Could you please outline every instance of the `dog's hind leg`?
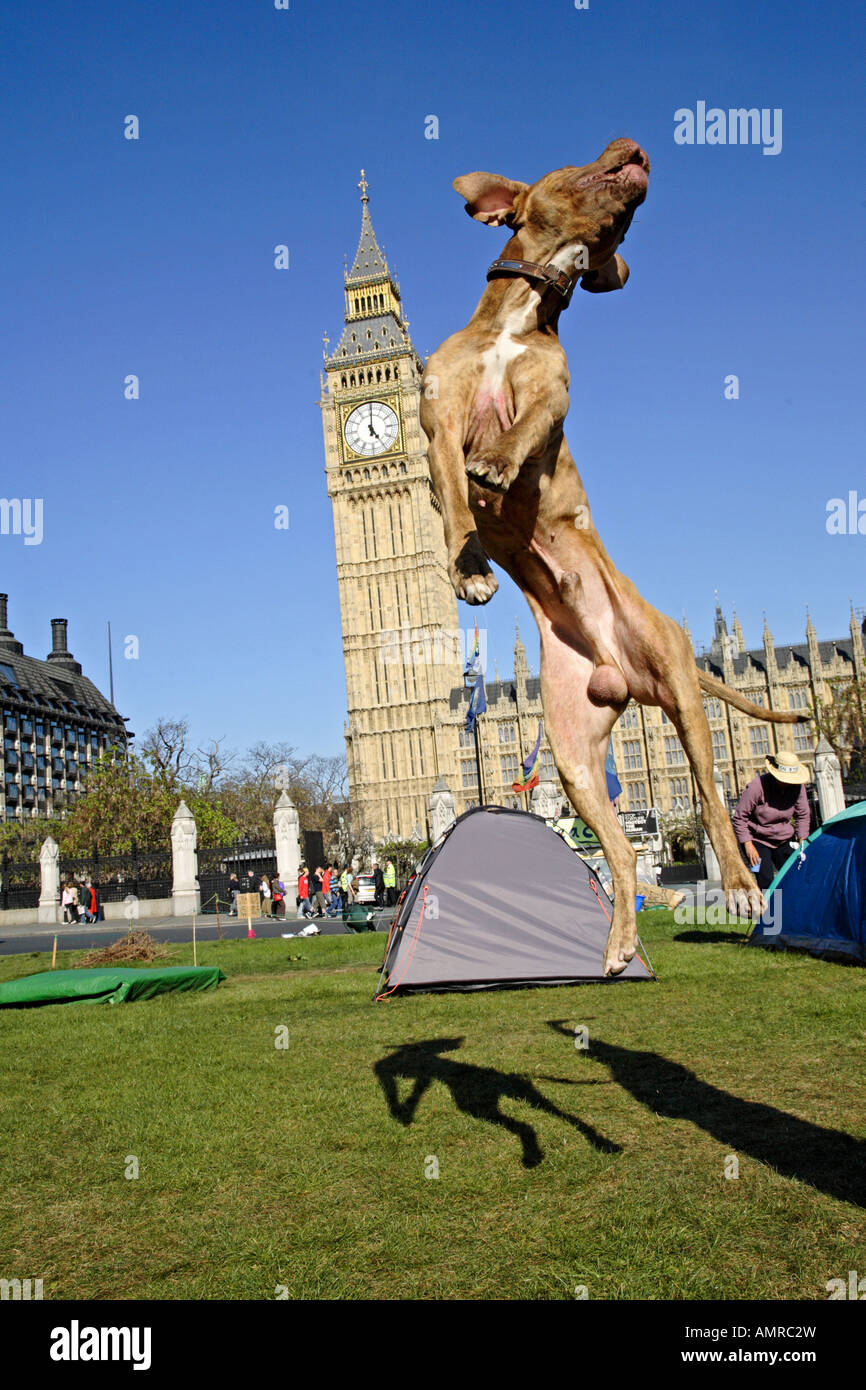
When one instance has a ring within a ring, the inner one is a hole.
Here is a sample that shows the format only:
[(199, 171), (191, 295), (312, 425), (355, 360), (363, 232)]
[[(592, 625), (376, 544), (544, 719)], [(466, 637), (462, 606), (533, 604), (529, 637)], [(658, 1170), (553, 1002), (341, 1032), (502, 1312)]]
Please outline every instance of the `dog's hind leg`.
[(754, 877), (741, 858), (728, 814), (717, 793), (714, 778), (714, 763), (710, 730), (703, 704), (693, 653), (683, 632), (672, 620), (666, 619), (668, 645), (665, 666), (665, 696), (662, 700), (662, 707), (675, 726), (690, 763), (701, 801), (701, 818), (718, 860), (729, 911), (759, 917), (764, 907), (762, 896), (755, 884)]
[(636, 952), (635, 896), (636, 892), (636, 854), (624, 833), (608, 796), (605, 763), (610, 733), (623, 705), (597, 705), (587, 699), (587, 689), (594, 670), (593, 663), (555, 635), (541, 609), (530, 600), (541, 631), (541, 680), (545, 727), (562, 783), (575, 811), (597, 835), (612, 874), (615, 894), (612, 921), (604, 955), (604, 974), (613, 976), (621, 973)]

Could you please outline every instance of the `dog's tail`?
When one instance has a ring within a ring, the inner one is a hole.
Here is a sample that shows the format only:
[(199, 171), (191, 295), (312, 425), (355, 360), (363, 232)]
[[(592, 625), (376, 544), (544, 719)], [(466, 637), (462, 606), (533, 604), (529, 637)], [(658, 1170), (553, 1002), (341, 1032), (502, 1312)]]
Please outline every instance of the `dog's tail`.
[(788, 724), (802, 722), (804, 718), (804, 712), (786, 712), (770, 710), (754, 703), (729, 687), (725, 683), (702, 670), (698, 669), (699, 684), (704, 691), (721, 699), (753, 718), (771, 722)]

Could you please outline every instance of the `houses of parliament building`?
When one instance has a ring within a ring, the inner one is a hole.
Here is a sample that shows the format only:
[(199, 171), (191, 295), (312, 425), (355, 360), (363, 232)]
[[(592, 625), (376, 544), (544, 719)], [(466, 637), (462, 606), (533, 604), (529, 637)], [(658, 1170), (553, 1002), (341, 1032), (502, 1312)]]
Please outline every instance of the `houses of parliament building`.
[[(397, 280), (377, 240), (370, 216), (367, 182), (361, 172), (361, 233), (354, 261), (344, 272), (344, 325), (335, 349), (326, 337), (321, 397), (327, 487), (333, 510), (347, 696), (346, 742), (350, 796), (354, 816), (375, 838), (427, 838), (431, 789), (443, 778), (454, 795), (458, 814), (479, 800), (474, 738), (464, 730), (469, 695), (462, 682), (467, 642), (461, 640), (456, 598), (447, 575), (441, 517), (429, 478), (419, 408), (423, 364), (412, 343)], [(802, 724), (778, 726), (753, 720), (716, 699), (705, 697), (716, 762), (729, 798), (735, 798), (778, 747), (791, 747), (809, 764), (817, 741), (806, 719), (810, 705), (828, 699), (832, 681), (866, 675), (863, 633), (852, 609), (847, 637), (820, 641), (807, 614), (803, 643), (776, 645), (765, 620), (762, 646), (747, 651), (735, 613), (730, 630), (717, 602), (713, 645), (696, 655), (697, 664), (765, 708), (804, 711)], [(689, 811), (696, 798), (688, 761), (674, 729), (660, 709), (629, 704), (611, 735), (625, 810)], [(487, 710), (479, 720), (484, 801), (526, 807), (526, 798), (511, 791), (522, 761), (534, 745), (542, 715), (539, 678), (531, 674), (519, 632), (515, 640), (513, 677), (486, 682)], [(542, 736), (540, 774), (559, 784), (550, 749)]]

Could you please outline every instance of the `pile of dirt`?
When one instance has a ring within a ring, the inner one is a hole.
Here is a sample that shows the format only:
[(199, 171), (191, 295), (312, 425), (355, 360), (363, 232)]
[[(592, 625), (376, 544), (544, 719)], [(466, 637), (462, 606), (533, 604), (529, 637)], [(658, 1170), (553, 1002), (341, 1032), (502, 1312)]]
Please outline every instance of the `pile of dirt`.
[(150, 963), (157, 959), (167, 957), (169, 952), (144, 929), (135, 929), (108, 946), (90, 952), (76, 964), (75, 968), (89, 968), (114, 965), (127, 965), (139, 963)]

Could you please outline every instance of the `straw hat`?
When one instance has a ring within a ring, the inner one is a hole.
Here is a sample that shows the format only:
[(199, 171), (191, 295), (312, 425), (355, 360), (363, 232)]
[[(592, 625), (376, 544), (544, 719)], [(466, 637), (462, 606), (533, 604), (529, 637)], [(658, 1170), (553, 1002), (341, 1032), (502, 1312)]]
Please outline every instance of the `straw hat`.
[(800, 762), (795, 753), (788, 750), (781, 750), (775, 755), (770, 755), (765, 761), (764, 768), (777, 780), (784, 783), (797, 784), (808, 783), (811, 779), (811, 774), (807, 766)]

